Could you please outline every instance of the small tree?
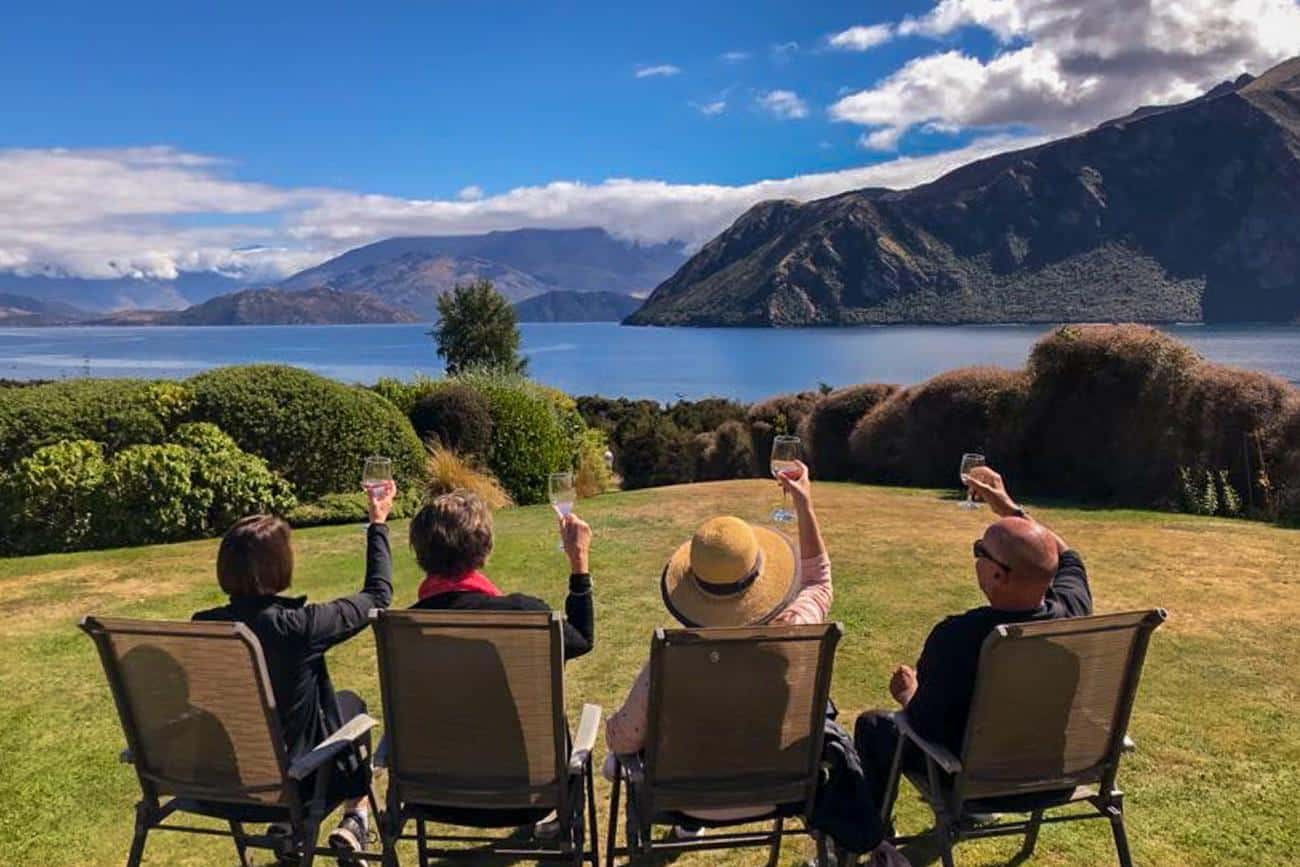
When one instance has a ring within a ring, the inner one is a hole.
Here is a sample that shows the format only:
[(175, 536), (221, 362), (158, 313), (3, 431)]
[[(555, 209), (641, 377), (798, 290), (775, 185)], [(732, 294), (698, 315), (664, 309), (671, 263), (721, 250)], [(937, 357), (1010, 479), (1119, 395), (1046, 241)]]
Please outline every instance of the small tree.
[(438, 356), (444, 359), (447, 373), (453, 375), (471, 368), (481, 367), (521, 373), (526, 372), (527, 360), (519, 354), (520, 337), (515, 312), (509, 302), (495, 290), (491, 281), (481, 280), (465, 285), (458, 285), (437, 299), (440, 323), (428, 333), (436, 339)]

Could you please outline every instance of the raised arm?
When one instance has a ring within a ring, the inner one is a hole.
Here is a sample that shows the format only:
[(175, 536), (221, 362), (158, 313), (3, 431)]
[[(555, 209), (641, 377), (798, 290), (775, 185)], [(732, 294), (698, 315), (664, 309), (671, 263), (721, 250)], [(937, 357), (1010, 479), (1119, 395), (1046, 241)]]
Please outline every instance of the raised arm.
[(382, 496), (368, 495), (368, 510), (370, 522), (367, 532), (366, 570), (362, 588), (358, 593), (328, 602), (307, 605), (302, 610), (305, 621), (304, 627), (309, 643), (322, 650), (353, 637), (367, 627), (369, 614), (372, 609), (388, 607), (392, 598), (392, 556), (386, 520), (391, 510), (396, 492), (395, 484), (390, 482)]
[(1046, 532), (1056, 545), (1058, 557), (1070, 549), (1067, 543), (1056, 533), (1029, 515), (1014, 501), (1006, 487), (1002, 476), (990, 467), (982, 466), (971, 469), (967, 477), (969, 489), (973, 496), (988, 504), (990, 508), (999, 518), (1012, 517), (1021, 517), (1035, 522)]
[(822, 556), (827, 552), (813, 504), (810, 475), (808, 468), (802, 461), (797, 461), (798, 473), (783, 473), (778, 476), (778, 480), (784, 491), (790, 495), (796, 510), (800, 550), (799, 555), (801, 559), (812, 560)]
[(592, 534), (591, 527), (574, 513), (560, 519), (560, 532), (562, 543), (570, 564), (569, 590), (565, 604), (565, 658), (571, 659), (584, 655), (593, 649), (595, 640), (594, 623), (594, 609), (589, 561), (589, 553)]

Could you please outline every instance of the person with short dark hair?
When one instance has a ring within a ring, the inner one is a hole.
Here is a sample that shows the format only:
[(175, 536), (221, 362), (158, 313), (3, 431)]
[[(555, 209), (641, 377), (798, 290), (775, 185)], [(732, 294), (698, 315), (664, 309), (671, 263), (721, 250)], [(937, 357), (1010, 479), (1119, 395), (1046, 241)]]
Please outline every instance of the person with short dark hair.
[[(944, 619), (931, 630), (915, 668), (901, 664), (892, 675), (889, 690), (918, 734), (960, 756), (974, 690), (982, 642), (999, 625), (1091, 615), (1093, 608), (1091, 588), (1082, 558), (1055, 533), (1033, 519), (1011, 498), (1000, 475), (990, 467), (976, 467), (969, 474), (969, 489), (999, 517), (972, 546), (977, 584), (990, 604)], [(860, 715), (855, 728), (855, 743), (878, 802), (882, 802), (899, 735), (890, 717), (875, 710)], [(904, 769), (925, 772), (925, 766), (918, 750), (911, 748), (904, 750)]]
[[(493, 528), (491, 511), (481, 498), (468, 490), (458, 490), (439, 496), (423, 507), (411, 522), (408, 540), (425, 575), (414, 608), (428, 610), (551, 611), (542, 599), (519, 593), (503, 594), (482, 571), (493, 548)], [(564, 652), (566, 661), (590, 653), (595, 641), (592, 581), (589, 569), (589, 555), (592, 532), (590, 526), (574, 513), (559, 520), (560, 537), (571, 568), (565, 605)]]
[[(230, 598), (228, 604), (195, 613), (195, 621), (223, 621), (244, 623), (257, 637), (263, 651), (290, 761), (305, 754), (367, 708), (356, 692), (334, 690), (324, 656), (330, 648), (359, 634), (367, 627), (371, 610), (388, 606), (392, 597), (392, 567), (387, 522), (397, 488), (391, 481), (382, 493), (369, 494), (366, 569), (362, 588), (357, 593), (322, 603), (308, 603), (306, 597), (279, 596), (291, 586), (294, 562), (290, 527), (281, 517), (254, 514), (237, 521), (222, 538), (217, 557), (218, 583)], [(341, 853), (364, 851), (370, 831), (366, 797), (371, 783), (371, 766), (349, 753), (340, 759), (330, 774), (328, 800), (344, 802), (344, 816), (329, 838), (332, 846)], [(316, 781), (309, 779), (302, 782), (304, 797), (311, 798)], [(285, 833), (284, 829), (273, 825), (270, 833)]]

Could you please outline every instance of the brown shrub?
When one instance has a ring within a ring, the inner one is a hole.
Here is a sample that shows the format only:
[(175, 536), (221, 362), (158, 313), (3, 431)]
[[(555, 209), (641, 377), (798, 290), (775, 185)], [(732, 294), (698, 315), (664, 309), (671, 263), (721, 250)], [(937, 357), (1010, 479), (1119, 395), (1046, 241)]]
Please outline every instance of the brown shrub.
[(866, 414), (856, 425), (849, 438), (853, 476), (861, 481), (956, 487), (960, 459), (963, 452), (980, 451), (988, 456), (990, 463), (1005, 471), (1012, 471), (1014, 450), (1013, 432), (1026, 389), (1024, 372), (992, 367), (970, 367), (944, 373), (921, 384), (899, 390)]
[(1288, 524), (1300, 524), (1300, 395), (1293, 393), (1282, 412), (1272, 440), (1271, 448), (1265, 451), (1266, 470), (1271, 489), (1270, 495), (1279, 519)]
[[(1228, 472), (1231, 484), (1246, 502), (1260, 508), (1265, 507), (1266, 493), (1258, 486), (1259, 456), (1253, 437), (1258, 434), (1265, 447), (1276, 443), (1290, 404), (1295, 398), (1295, 390), (1281, 379), (1265, 374), (1235, 369), (1214, 363), (1202, 363), (1195, 370), (1185, 397), (1181, 402), (1177, 427), (1182, 439), (1179, 450), (1179, 465)], [(1284, 451), (1272, 446), (1265, 453), (1265, 461), (1281, 455)]]
[(1188, 346), (1150, 327), (1134, 325), (1112, 326), (1064, 326), (1038, 342), (1031, 353), (1028, 370), (1030, 381), (1020, 432), (1020, 464), (1032, 488), (1075, 499), (1150, 504), (1170, 501), (1182, 455), (1178, 430), (1180, 409), (1191, 388), (1200, 359)]
[(899, 390), (897, 386), (871, 383), (842, 388), (831, 392), (818, 402), (804, 420), (799, 431), (804, 444), (807, 460), (815, 478), (826, 480), (843, 480), (851, 477), (853, 464), (850, 453), (849, 438), (856, 424), (870, 411)]

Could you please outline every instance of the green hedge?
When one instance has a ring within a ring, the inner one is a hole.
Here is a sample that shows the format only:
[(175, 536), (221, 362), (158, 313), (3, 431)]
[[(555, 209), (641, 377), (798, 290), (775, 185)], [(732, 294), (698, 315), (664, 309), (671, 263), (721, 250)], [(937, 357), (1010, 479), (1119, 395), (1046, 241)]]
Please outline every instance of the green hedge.
[(7, 466), (45, 446), (64, 441), (89, 440), (103, 444), (110, 453), (130, 445), (163, 442), (177, 424), (185, 420), (192, 406), (193, 396), (189, 388), (181, 383), (160, 381), (76, 379), (23, 388), (7, 389), (0, 403), (0, 465)]
[(294, 485), (300, 499), (314, 499), (324, 494), (358, 489), (366, 456), (380, 454), (394, 459), (394, 474), (401, 481), (414, 481), (421, 475), (426, 452), (404, 414), (389, 401), (365, 388), (344, 385), (301, 369), (277, 365), (252, 365), (217, 369), (199, 375), (188, 381), (195, 397), (195, 418), (212, 422), (229, 434), (243, 450), (259, 455)]
[(173, 443), (131, 445), (106, 458), (103, 445), (87, 440), (65, 441), (44, 447), (22, 460), (0, 480), (0, 547), (7, 553), (22, 554), (176, 541), (219, 533), (245, 513), (289, 511), (296, 503), (289, 484), (272, 472), (263, 460), (240, 451), (230, 438), (210, 424), (192, 424), (180, 426)]
[(493, 432), (488, 458), (489, 467), (517, 503), (523, 505), (546, 502), (549, 473), (574, 469), (585, 430), (585, 425), (572, 400), (565, 395), (516, 375), (490, 372), (470, 372), (449, 380), (477, 392), (487, 399), (492, 416)]

